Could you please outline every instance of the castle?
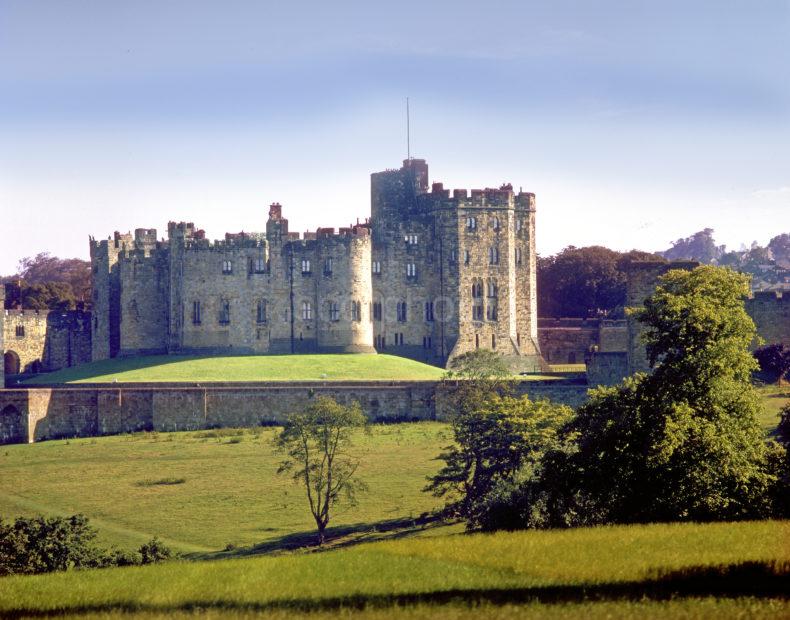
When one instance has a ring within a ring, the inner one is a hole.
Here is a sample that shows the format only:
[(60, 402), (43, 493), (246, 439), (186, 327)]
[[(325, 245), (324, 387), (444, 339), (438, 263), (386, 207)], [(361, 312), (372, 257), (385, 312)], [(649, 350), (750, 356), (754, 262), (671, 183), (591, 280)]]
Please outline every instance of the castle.
[(225, 239), (212, 242), (191, 223), (169, 223), (167, 239), (158, 240), (156, 229), (137, 229), (133, 235), (116, 233), (108, 240), (89, 240), (93, 275), (92, 360), (155, 353), (274, 353), (386, 351), (438, 365), (475, 348), (489, 348), (502, 354), (515, 370), (538, 370), (542, 364), (537, 335), (535, 223), (535, 195), (514, 191), (511, 185), (481, 190), (445, 190), (440, 182), (429, 185), (427, 162), (421, 159), (406, 159), (401, 168), (371, 175), (371, 216), (363, 222), (341, 229), (325, 228), (302, 235), (290, 231), (280, 204), (271, 204), (265, 232), (226, 234)]

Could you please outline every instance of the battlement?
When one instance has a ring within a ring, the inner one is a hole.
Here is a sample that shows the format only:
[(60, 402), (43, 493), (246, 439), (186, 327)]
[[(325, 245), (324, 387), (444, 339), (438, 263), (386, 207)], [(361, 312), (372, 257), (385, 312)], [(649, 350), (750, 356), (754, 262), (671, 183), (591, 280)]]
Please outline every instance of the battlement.
[(514, 208), (518, 207), (530, 209), (534, 209), (535, 201), (534, 193), (522, 191), (515, 193), (511, 184), (505, 184), (497, 188), (473, 189), (469, 190), (456, 188), (451, 191), (445, 188), (442, 182), (434, 182), (431, 187), (431, 191), (423, 195), (425, 199), (435, 202), (450, 203), (457, 208), (474, 208), (495, 207)]

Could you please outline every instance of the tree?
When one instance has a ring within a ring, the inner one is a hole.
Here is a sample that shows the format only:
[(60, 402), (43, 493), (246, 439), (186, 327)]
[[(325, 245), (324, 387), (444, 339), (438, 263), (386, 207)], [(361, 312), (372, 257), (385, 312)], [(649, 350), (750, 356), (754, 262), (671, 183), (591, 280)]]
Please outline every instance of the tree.
[(454, 441), (439, 457), (445, 464), (431, 479), (425, 490), (439, 497), (449, 497), (448, 511), (466, 519), (470, 526), (478, 526), (485, 497), (501, 482), (511, 480), (523, 467), (536, 464), (544, 452), (555, 445), (558, 430), (573, 414), (569, 407), (544, 401), (533, 402), (526, 396), (517, 397), (492, 393), (476, 409), (454, 416), (452, 422)]
[(784, 378), (790, 379), (790, 348), (786, 348), (782, 343), (773, 343), (757, 349), (754, 353), (754, 355), (760, 365), (760, 369), (774, 380), (780, 382)]
[(538, 259), (538, 312), (541, 317), (576, 317), (617, 316), (622, 314), (626, 292), (626, 267), (630, 262), (638, 260), (664, 260), (655, 255), (635, 250), (625, 253), (617, 252), (601, 246), (578, 248), (571, 246), (554, 256)]
[(352, 434), (355, 429), (365, 426), (366, 420), (357, 401), (346, 407), (327, 397), (320, 397), (303, 412), (289, 415), (283, 429), (276, 438), (276, 444), (287, 456), (278, 469), (278, 473), (291, 472), (295, 482), (304, 486), (311, 513), (317, 526), (319, 546), (325, 542), (325, 531), (329, 523), (334, 505), (343, 497), (353, 504), (356, 492), (365, 487), (355, 476), (360, 461), (351, 456)]
[(761, 404), (750, 379), (757, 363), (747, 349), (755, 334), (754, 324), (746, 313), (743, 302), (748, 292), (748, 278), (724, 268), (703, 266), (691, 271), (671, 270), (660, 279), (659, 286), (636, 316), (646, 325), (645, 340), (653, 373), (636, 375), (618, 386), (593, 390), (589, 401), (578, 410), (576, 418), (563, 429), (563, 436), (573, 439), (573, 451), (552, 453), (544, 462), (552, 525), (681, 520), (722, 520), (760, 516), (769, 512), (769, 490), (775, 479), (768, 469), (766, 442), (758, 420)]
[(87, 302), (90, 300), (91, 288), (91, 268), (89, 262), (79, 259), (63, 259), (53, 256), (48, 253), (40, 253), (33, 257), (22, 258), (18, 266), (18, 277), (28, 284), (44, 284), (52, 282), (68, 283), (70, 286), (77, 301)]
[(724, 254), (725, 246), (716, 246), (713, 236), (714, 229), (707, 228), (686, 238), (681, 238), (671, 243), (672, 247), (660, 254), (670, 260), (694, 260), (709, 264), (718, 259)]
[(771, 239), (768, 244), (768, 249), (770, 249), (774, 259), (780, 264), (786, 266), (790, 266), (790, 233), (783, 233)]

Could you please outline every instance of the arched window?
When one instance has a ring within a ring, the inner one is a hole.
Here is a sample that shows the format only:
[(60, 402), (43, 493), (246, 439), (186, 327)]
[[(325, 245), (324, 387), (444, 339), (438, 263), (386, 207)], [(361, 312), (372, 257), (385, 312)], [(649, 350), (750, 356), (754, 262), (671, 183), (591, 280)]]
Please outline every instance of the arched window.
[(302, 320), (312, 320), (312, 304), (308, 301), (302, 301)]
[(498, 217), (494, 216), (491, 221), (491, 228), (495, 231), (499, 231), (500, 229), (500, 221)]

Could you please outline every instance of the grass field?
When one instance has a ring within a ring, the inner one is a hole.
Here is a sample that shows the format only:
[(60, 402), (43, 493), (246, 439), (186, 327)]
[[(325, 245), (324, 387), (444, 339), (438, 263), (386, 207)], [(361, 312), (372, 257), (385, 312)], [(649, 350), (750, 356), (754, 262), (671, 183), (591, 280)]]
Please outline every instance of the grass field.
[(443, 369), (400, 357), (383, 354), (318, 354), (314, 355), (281, 355), (213, 357), (160, 355), (110, 359), (39, 375), (26, 381), (27, 384), (106, 382), (204, 382), (223, 381), (240, 382), (263, 381), (325, 381), (364, 380), (438, 380), (444, 373)]
[[(276, 471), (281, 458), (272, 445), (273, 428), (257, 428), (253, 430), (226, 429), (180, 433), (152, 433), (44, 442), (31, 445), (0, 446), (0, 515), (7, 518), (24, 514), (86, 514), (100, 531), (103, 543), (133, 549), (156, 535), (181, 552), (205, 554), (222, 550), (225, 546), (274, 548), (305, 540), (299, 535), (314, 531), (302, 490)], [(360, 434), (355, 442), (362, 461), (360, 475), (370, 489), (360, 496), (359, 506), (340, 506), (332, 523), (349, 536), (369, 536), (374, 529), (387, 529), (435, 508), (439, 501), (422, 491), (427, 476), (439, 468), (435, 456), (449, 440), (449, 428), (439, 423), (375, 425), (369, 434)]]
[(177, 562), (154, 566), (4, 578), (0, 595), (0, 615), (7, 617), (47, 614), (164, 615), (208, 612), (209, 616), (266, 614), (276, 618), (310, 617), (439, 618), (635, 618), (654, 617), (719, 618), (742, 617), (786, 618), (790, 612), (790, 522), (746, 522), (742, 523), (627, 526), (570, 530), (445, 536), (384, 541), (318, 553), (298, 553), (221, 561)]

